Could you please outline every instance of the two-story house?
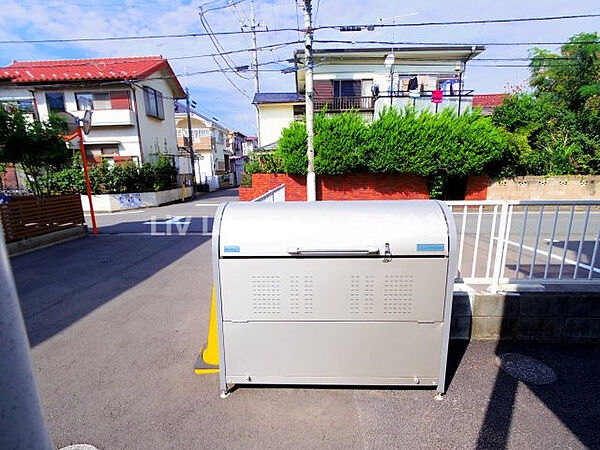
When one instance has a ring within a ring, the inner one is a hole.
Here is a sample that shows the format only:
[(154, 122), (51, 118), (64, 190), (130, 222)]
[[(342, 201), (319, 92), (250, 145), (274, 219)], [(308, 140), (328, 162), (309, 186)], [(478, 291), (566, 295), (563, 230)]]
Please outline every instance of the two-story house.
[[(454, 108), (460, 112), (472, 105), (472, 92), (464, 87), (464, 75), (466, 63), (484, 50), (482, 46), (438, 46), (432, 47), (376, 48), (328, 49), (314, 51), (313, 101), (316, 112), (326, 109), (328, 115), (347, 110), (356, 110), (369, 122), (385, 107), (404, 108), (411, 105), (419, 110), (439, 111), (444, 108)], [(281, 130), (294, 120), (300, 120), (305, 113), (304, 98), (305, 90), (304, 51), (296, 51), (294, 57), (297, 66), (296, 75), (296, 91), (284, 93), (256, 93), (253, 102), (259, 110), (259, 147), (272, 148), (279, 139)]]
[(153, 159), (158, 152), (171, 156), (181, 175), (190, 172), (189, 164), (178, 152), (175, 127), (174, 99), (185, 98), (185, 93), (167, 60), (159, 56), (143, 57), (105, 58), (50, 61), (16, 61), (0, 70), (0, 102), (10, 103), (40, 120), (46, 120), (50, 114), (65, 111), (81, 118), (87, 110), (93, 110), (91, 132), (83, 137), (89, 161), (107, 160), (111, 164), (130, 161), (140, 164)]
[[(195, 161), (195, 177), (197, 183), (212, 191), (228, 185), (231, 181), (231, 169), (230, 158), (233, 154), (227, 146), (227, 137), (229, 129), (219, 123), (217, 119), (207, 117), (190, 107), (191, 127)], [(178, 145), (182, 152), (189, 151), (187, 110), (185, 104), (175, 101), (175, 122)]]

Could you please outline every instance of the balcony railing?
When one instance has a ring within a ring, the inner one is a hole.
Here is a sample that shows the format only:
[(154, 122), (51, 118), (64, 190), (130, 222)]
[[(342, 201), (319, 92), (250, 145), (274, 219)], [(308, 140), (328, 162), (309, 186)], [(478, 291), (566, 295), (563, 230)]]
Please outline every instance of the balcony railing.
[(325, 108), (329, 111), (340, 111), (356, 109), (357, 110), (374, 110), (374, 102), (375, 98), (371, 96), (362, 97), (358, 97), (342, 96), (344, 97), (324, 98), (315, 98), (314, 105), (315, 110), (321, 110)]

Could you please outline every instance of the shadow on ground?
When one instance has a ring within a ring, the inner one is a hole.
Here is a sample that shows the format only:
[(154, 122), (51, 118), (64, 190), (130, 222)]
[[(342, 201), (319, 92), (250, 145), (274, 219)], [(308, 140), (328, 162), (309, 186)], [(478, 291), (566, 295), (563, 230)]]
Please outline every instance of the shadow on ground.
[(184, 256), (208, 240), (209, 236), (192, 235), (182, 236), (159, 236), (132, 235), (126, 236), (92, 236), (13, 258), (11, 262), (31, 346), (33, 347), (51, 337), (88, 314)]
[[(510, 432), (515, 428), (514, 420), (515, 412), (519, 407), (517, 403), (517, 392), (525, 387), (539, 399), (577, 438), (586, 448), (600, 448), (600, 404), (597, 399), (597, 393), (600, 388), (600, 365), (599, 346), (595, 344), (577, 344), (498, 341), (495, 352), (498, 359), (513, 354), (523, 355), (534, 358), (553, 370), (556, 375), (556, 381), (548, 384), (539, 384), (533, 381), (523, 381), (511, 375), (502, 369), (498, 370), (483, 422), (479, 434), (476, 447), (480, 449), (490, 448), (505, 449), (509, 447)], [(540, 418), (530, 417), (528, 427), (535, 427)], [(535, 373), (529, 369), (529, 375), (535, 377)]]

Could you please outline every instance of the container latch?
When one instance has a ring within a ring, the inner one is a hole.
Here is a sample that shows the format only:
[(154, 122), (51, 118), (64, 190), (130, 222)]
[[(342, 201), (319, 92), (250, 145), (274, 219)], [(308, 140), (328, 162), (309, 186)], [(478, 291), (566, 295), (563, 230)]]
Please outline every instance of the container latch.
[(385, 243), (385, 248), (383, 262), (391, 262), (392, 258), (391, 257), (391, 252), (389, 243)]

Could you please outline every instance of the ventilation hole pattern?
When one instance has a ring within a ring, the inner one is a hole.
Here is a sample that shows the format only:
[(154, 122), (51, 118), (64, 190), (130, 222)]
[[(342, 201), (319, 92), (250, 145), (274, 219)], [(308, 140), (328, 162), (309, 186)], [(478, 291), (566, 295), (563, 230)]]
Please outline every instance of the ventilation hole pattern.
[(276, 275), (257, 275), (251, 277), (252, 293), (252, 310), (254, 314), (265, 314), (269, 315), (278, 314), (281, 312), (281, 300), (280, 277)]
[(384, 279), (383, 306), (383, 314), (395, 314), (406, 315), (412, 313), (413, 285), (413, 275), (408, 274), (406, 275), (386, 275)]

